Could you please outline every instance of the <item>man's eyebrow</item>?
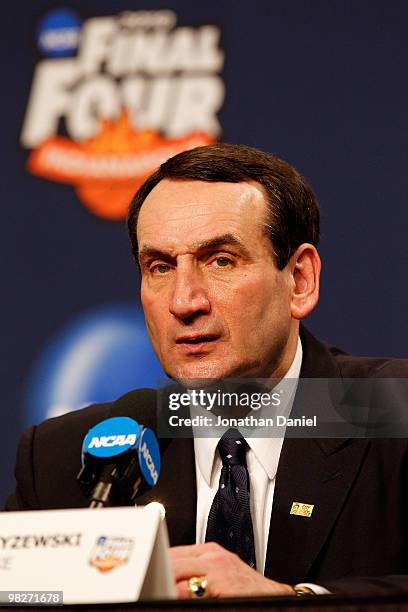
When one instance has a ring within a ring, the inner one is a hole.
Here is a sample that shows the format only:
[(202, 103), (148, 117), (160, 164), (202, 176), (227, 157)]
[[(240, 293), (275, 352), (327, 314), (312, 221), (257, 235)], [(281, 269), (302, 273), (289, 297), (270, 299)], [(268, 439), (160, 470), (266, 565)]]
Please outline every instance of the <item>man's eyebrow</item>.
[(249, 254), (249, 253), (245, 245), (239, 238), (234, 235), (230, 233), (225, 234), (221, 235), (200, 243), (198, 245), (197, 250), (204, 250), (222, 246), (226, 245), (230, 245), (235, 246), (241, 249), (245, 254)]
[[(241, 240), (230, 232), (199, 243), (193, 248), (197, 251), (202, 251), (212, 249), (218, 247), (231, 245), (239, 248), (245, 256), (249, 256), (249, 251)], [(146, 259), (159, 258), (157, 259), (163, 258), (174, 259), (170, 253), (149, 245), (145, 245), (139, 252), (139, 263)]]
[(151, 246), (147, 245), (140, 250), (139, 249), (138, 258), (140, 264), (142, 261), (150, 259), (160, 259), (171, 258), (170, 254), (166, 252)]

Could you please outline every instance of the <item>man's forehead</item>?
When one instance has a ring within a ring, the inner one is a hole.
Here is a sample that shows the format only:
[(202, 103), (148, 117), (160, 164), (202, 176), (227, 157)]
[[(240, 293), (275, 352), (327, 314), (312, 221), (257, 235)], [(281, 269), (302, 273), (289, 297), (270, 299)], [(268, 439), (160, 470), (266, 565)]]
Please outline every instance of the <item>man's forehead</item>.
[(266, 198), (262, 185), (253, 181), (235, 183), (199, 181), (195, 180), (176, 180), (164, 179), (152, 190), (143, 203), (139, 214), (137, 231), (139, 240), (145, 232), (164, 230), (164, 226), (173, 228), (182, 227), (187, 231), (204, 226), (219, 226), (224, 223), (231, 224), (231, 230), (240, 225), (265, 221), (266, 209)]

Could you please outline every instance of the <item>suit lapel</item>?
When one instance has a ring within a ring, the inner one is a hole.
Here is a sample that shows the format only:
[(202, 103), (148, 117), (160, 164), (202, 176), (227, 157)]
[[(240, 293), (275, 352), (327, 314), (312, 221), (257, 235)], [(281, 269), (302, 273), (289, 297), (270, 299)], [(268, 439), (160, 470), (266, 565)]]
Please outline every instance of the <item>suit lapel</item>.
[[(265, 567), (265, 575), (276, 580), (295, 583), (306, 578), (314, 561), (325, 543), (346, 499), (347, 494), (355, 479), (369, 443), (367, 440), (353, 439), (313, 439), (305, 437), (300, 439), (285, 438), (279, 462), (276, 480)], [(301, 326), (300, 332), (303, 350), (301, 378), (340, 378), (341, 374), (333, 356), (325, 345), (317, 341)], [(319, 414), (324, 414), (332, 405), (332, 400), (324, 390), (325, 385), (318, 385), (319, 392), (312, 396)], [(314, 506), (310, 517), (290, 513), (294, 501)], [(302, 415), (302, 381), (300, 379), (292, 414)], [(313, 413), (313, 406), (308, 406), (309, 416)]]
[[(367, 440), (333, 440), (287, 439), (284, 444), (278, 468), (265, 567), (265, 575), (279, 581), (295, 583), (305, 579), (315, 559), (322, 548), (345, 501), (348, 492), (357, 474), (368, 444)], [(290, 513), (294, 501), (314, 506), (310, 517)]]

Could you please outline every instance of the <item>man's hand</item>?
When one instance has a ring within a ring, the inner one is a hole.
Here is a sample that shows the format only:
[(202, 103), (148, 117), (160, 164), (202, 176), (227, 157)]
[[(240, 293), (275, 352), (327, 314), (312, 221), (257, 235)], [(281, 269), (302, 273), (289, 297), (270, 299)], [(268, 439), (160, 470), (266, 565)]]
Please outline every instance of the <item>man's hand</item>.
[(178, 598), (185, 599), (190, 597), (188, 582), (190, 578), (203, 576), (207, 579), (208, 585), (209, 597), (230, 597), (295, 595), (294, 589), (289, 585), (276, 582), (266, 578), (258, 572), (251, 568), (236, 555), (228, 551), (216, 543), (206, 543), (195, 545), (174, 547), (170, 549), (171, 561), (176, 584)]

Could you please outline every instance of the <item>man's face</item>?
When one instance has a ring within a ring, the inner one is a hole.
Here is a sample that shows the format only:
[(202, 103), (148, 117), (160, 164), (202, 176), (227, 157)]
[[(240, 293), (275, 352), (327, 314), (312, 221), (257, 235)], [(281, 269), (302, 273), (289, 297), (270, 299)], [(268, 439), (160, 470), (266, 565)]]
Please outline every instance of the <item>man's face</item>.
[(262, 187), (256, 182), (229, 183), (166, 179), (161, 181), (146, 198), (140, 211), (137, 230), (142, 276), (141, 295), (149, 336), (164, 370), (173, 379), (248, 377), (258, 378), (282, 375), (290, 364), (284, 364), (291, 327), (290, 307), (292, 286), (288, 269), (278, 270), (274, 261), (271, 241), (265, 236), (266, 204)]

